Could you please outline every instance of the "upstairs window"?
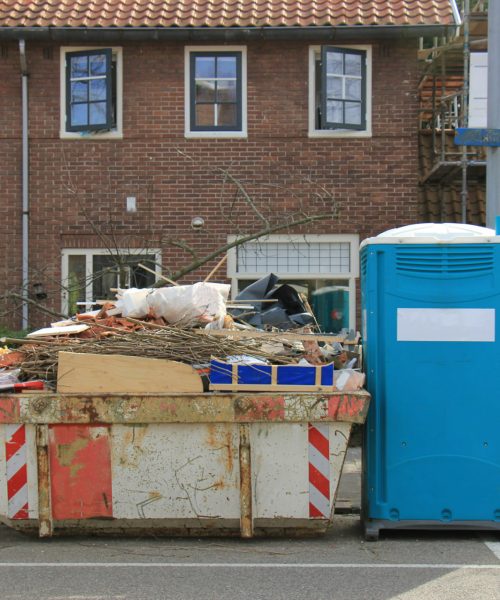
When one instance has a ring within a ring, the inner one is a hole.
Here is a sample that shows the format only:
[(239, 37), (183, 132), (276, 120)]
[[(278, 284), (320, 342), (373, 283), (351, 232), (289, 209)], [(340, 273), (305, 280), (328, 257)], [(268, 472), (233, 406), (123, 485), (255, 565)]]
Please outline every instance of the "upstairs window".
[(80, 137), (90, 134), (93, 138), (100, 137), (121, 137), (122, 106), (121, 89), (122, 85), (121, 66), (121, 49), (113, 48), (82, 49), (67, 48), (62, 50), (61, 61), (62, 66), (61, 79), (61, 137)]
[(66, 53), (66, 91), (67, 95), (66, 110), (66, 127), (68, 131), (87, 131), (110, 130), (116, 123), (116, 112), (114, 108), (112, 87), (112, 59), (111, 50), (105, 49), (96, 51)]
[(310, 120), (309, 135), (345, 136), (370, 135), (371, 90), (370, 49), (330, 46), (311, 48), (310, 85)]
[(243, 50), (193, 49), (187, 49), (186, 66), (187, 70), (186, 85), (186, 135), (205, 137), (241, 137), (245, 135), (246, 121), (245, 108), (245, 75), (244, 54)]
[(319, 123), (321, 129), (349, 129), (364, 130), (366, 126), (365, 108), (366, 104), (366, 59), (365, 52), (325, 46), (322, 50), (321, 57), (321, 104), (319, 114)]

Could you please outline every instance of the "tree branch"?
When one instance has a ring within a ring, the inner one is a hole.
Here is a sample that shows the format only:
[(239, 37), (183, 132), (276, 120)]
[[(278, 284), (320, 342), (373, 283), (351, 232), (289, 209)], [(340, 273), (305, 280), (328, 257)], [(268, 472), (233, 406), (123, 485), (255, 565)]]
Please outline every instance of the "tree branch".
[(266, 228), (270, 227), (269, 221), (266, 218), (259, 210), (253, 200), (249, 195), (239, 180), (237, 179), (228, 171), (219, 167), (216, 170), (216, 171), (223, 174), (225, 178), (232, 182), (236, 186), (242, 195), (244, 199), (254, 212), (257, 216), (264, 224)]
[(12, 292), (10, 294), (11, 297), (28, 303), (34, 306), (42, 312), (60, 318), (68, 318), (68, 316), (62, 313), (57, 312), (47, 308), (44, 306), (33, 300), (28, 298), (24, 298), (19, 294)]

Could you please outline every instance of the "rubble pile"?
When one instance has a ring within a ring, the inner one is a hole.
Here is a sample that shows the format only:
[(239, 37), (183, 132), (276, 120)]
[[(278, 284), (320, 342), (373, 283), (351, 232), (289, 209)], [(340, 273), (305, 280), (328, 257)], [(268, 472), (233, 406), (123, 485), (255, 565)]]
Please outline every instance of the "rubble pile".
[[(334, 336), (313, 333), (315, 319), (308, 304), (290, 285), (278, 285), (278, 277), (271, 275), (250, 286), (233, 300), (229, 300), (230, 285), (206, 282), (150, 289), (118, 290), (116, 301), (102, 301), (98, 310), (80, 314), (31, 333), (23, 340), (3, 339), (8, 345), (0, 354), (0, 392), (3, 377), (9, 391), (10, 385), (22, 382), (34, 382), (33, 390), (43, 381), (49, 387), (55, 387), (58, 379), (59, 353), (125, 356), (167, 360), (190, 365), (199, 373), (212, 373), (214, 382), (222, 372), (223, 387), (209, 389), (266, 389), (266, 385), (280, 386), (315, 385), (317, 389), (353, 390), (362, 388), (365, 376), (357, 369), (359, 357), (358, 338), (350, 331)], [(294, 366), (299, 368), (282, 375), (272, 365)], [(332, 365), (328, 376), (316, 370)], [(300, 378), (307, 372), (312, 380), (308, 382)]]

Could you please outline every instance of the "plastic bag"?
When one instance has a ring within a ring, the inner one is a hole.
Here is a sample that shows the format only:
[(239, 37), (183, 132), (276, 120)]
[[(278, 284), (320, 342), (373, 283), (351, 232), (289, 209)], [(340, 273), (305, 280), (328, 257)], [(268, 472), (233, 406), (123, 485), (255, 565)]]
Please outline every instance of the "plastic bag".
[(224, 299), (217, 284), (200, 282), (193, 285), (177, 286), (157, 289), (147, 297), (148, 304), (156, 317), (163, 317), (169, 324), (184, 325), (199, 323), (209, 323), (226, 315), (226, 307)]
[(351, 369), (341, 369), (334, 372), (334, 388), (340, 391), (355, 391), (363, 388), (365, 381), (365, 374), (357, 370)]
[(120, 298), (116, 304), (116, 308), (122, 308), (122, 317), (143, 318), (148, 314), (149, 308), (147, 298), (154, 290), (147, 288), (139, 289), (135, 288), (131, 288), (123, 291)]
[(19, 379), (18, 377), (20, 373), (20, 369), (15, 369), (11, 370), (5, 371), (0, 371), (0, 385), (7, 385), (19, 383)]
[(252, 365), (252, 364), (263, 365), (269, 364), (268, 361), (260, 358), (249, 355), (231, 355), (226, 357), (226, 362), (229, 364)]
[(211, 282), (203, 282), (203, 285), (211, 288), (220, 293), (226, 303), (228, 301), (229, 295), (231, 289), (231, 285), (230, 284), (226, 284)]

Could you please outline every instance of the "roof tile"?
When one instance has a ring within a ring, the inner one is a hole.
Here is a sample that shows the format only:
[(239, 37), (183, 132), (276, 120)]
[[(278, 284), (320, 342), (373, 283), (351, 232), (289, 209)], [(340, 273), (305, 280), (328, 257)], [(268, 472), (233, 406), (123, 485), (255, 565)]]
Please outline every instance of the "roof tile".
[(151, 27), (155, 28), (178, 27), (284, 27), (303, 26), (438, 25), (454, 24), (451, 0), (197, 0), (0, 0), (0, 27)]

